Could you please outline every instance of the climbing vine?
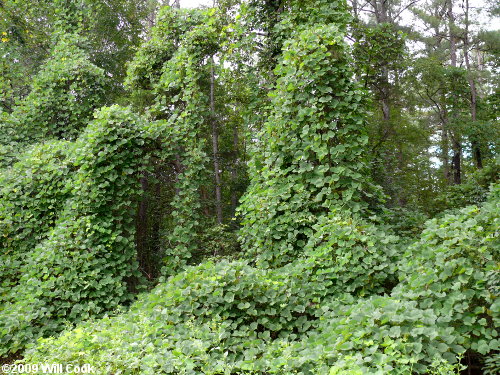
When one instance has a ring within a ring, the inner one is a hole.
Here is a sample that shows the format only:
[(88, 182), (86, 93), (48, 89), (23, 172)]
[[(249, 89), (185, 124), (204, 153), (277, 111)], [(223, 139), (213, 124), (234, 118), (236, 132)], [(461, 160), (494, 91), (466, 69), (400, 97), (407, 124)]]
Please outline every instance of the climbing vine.
[(95, 119), (75, 142), (58, 141), (37, 146), (22, 157), (21, 161), (2, 173), (0, 178), (4, 184), (0, 197), (0, 227), (2, 231), (2, 258), (7, 266), (1, 270), (1, 313), (0, 330), (8, 333), (1, 336), (1, 354), (17, 351), (34, 338), (63, 329), (67, 322), (77, 322), (93, 316), (98, 316), (129, 301), (132, 295), (128, 287), (131, 278), (139, 276), (135, 259), (135, 234), (134, 217), (140, 184), (138, 177), (147, 164), (148, 156), (165, 126), (146, 122), (128, 109), (114, 106), (101, 109)]
[[(196, 245), (196, 234), (200, 226), (199, 190), (203, 180), (206, 161), (202, 132), (207, 123), (205, 86), (207, 79), (208, 60), (216, 51), (218, 31), (213, 12), (197, 14), (198, 23), (180, 36), (175, 50), (168, 57), (161, 75), (153, 84), (154, 104), (147, 112), (148, 119), (132, 114), (130, 109), (115, 106), (101, 109), (94, 120), (86, 125), (101, 97), (102, 72), (87, 61), (84, 53), (71, 43), (60, 42), (35, 81), (32, 92), (14, 111), (8, 120), (20, 124), (23, 134), (39, 136), (25, 142), (27, 151), (0, 173), (2, 184), (0, 195), (0, 219), (2, 255), (4, 265), (1, 276), (2, 320), (0, 324), (2, 348), (0, 354), (13, 353), (37, 337), (62, 329), (67, 322), (75, 323), (117, 307), (130, 301), (132, 280), (140, 277), (136, 261), (135, 225), (136, 205), (141, 195), (140, 178), (151, 168), (150, 157), (170, 163), (177, 169), (171, 215), (176, 224), (166, 238), (170, 246), (164, 256), (167, 275), (186, 265)], [(36, 144), (37, 139), (58, 139)], [(40, 89), (47, 93), (41, 100), (39, 93)]]
[(273, 109), (258, 142), (263, 146), (257, 146), (255, 161), (251, 168), (252, 182), (241, 207), (243, 218), (242, 240), (248, 254), (260, 264), (280, 265), (295, 259), (313, 233), (313, 225), (334, 207), (348, 208), (354, 212), (361, 211), (363, 194), (366, 190), (366, 179), (361, 175), (364, 168), (363, 151), (367, 138), (363, 131), (362, 103), (364, 96), (353, 81), (343, 31), (335, 24), (313, 24), (299, 25), (291, 38), (284, 43), (282, 60), (275, 71), (278, 77), (276, 88), (271, 94)]
[(22, 127), (26, 127), (29, 136), (41, 139), (52, 138), (74, 140), (85, 127), (92, 116), (95, 109), (100, 107), (104, 101), (104, 88), (105, 80), (103, 70), (92, 64), (84, 51), (78, 44), (85, 42), (78, 37), (69, 35), (64, 37), (55, 47), (51, 56), (33, 82), (32, 91), (14, 111), (13, 115)]
[[(366, 133), (393, 128), (410, 134), (428, 114), (404, 114), (410, 127), (397, 123), (392, 92), (372, 96), (382, 106), (386, 129), (376, 116), (367, 122), (367, 91), (386, 87), (399, 71), (406, 44), (395, 26), (354, 24), (352, 49), (346, 41), (348, 14), (346, 1), (312, 0), (249, 1), (223, 0), (208, 11), (163, 7), (132, 61), (117, 68), (122, 59), (98, 66), (103, 57), (119, 53), (121, 37), (104, 38), (108, 51), (94, 49), (99, 36), (84, 38), (86, 31), (117, 29), (116, 18), (102, 15), (107, 25), (86, 21), (102, 9), (125, 9), (130, 0), (86, 1), (57, 0), (46, 20), (55, 20), (48, 49), (37, 57), (41, 62), (29, 93), (24, 92), (28, 79), (15, 80), (18, 73), (0, 78), (0, 361), (24, 363), (90, 364), (101, 374), (401, 374), (456, 375), (475, 357), (486, 374), (498, 373), (499, 279), (499, 203), (498, 168), (479, 147), (488, 143), (479, 137), (475, 82), (470, 67), (433, 69), (428, 60), (412, 70), (444, 96), (435, 103), (438, 109), (460, 108), (461, 114), (448, 123), (444, 113), (440, 124), (471, 140), (472, 160), (458, 141), (457, 156), (483, 163), (474, 174), (467, 172), (468, 182), (447, 189), (434, 202), (434, 211), (444, 211), (427, 221), (433, 210), (416, 211), (393, 194), (401, 187), (415, 191), (410, 196), (426, 185), (406, 183), (404, 156), (416, 155), (415, 170), (420, 171), (421, 160), (431, 161), (418, 145), (409, 155), (403, 148), (392, 176), (404, 182), (391, 191), (391, 204), (381, 204), (379, 189), (370, 182), (367, 165), (387, 167), (386, 151), (403, 139), (381, 131), (370, 146)], [(460, 80), (459, 91), (446, 99), (449, 82), (435, 80), (441, 71)], [(246, 188), (247, 169), (252, 180), (236, 217), (239, 194)], [(465, 127), (466, 104), (471, 104), (472, 126)], [(2, 30), (2, 43), (9, 43), (14, 29)], [(14, 14), (0, 21), (22, 23)], [(119, 27), (126, 27), (127, 17), (120, 13)], [(125, 65), (128, 72), (126, 83), (121, 80)], [(251, 161), (247, 159), (247, 144), (251, 144)], [(102, 106), (115, 101), (129, 105)], [(1, 64), (0, 71), (9, 71), (9, 64)], [(355, 80), (365, 81), (365, 92)], [(463, 59), (467, 59), (467, 35)]]
[(82, 48), (85, 44), (85, 39), (70, 34), (62, 36), (55, 46), (51, 54), (34, 79), (30, 93), (14, 107), (11, 114), (4, 114), (0, 120), (0, 162), (7, 165), (12, 163), (21, 149), (42, 140), (52, 139), (75, 140), (91, 119), (95, 110), (105, 103), (105, 93), (104, 89), (106, 82), (104, 71), (90, 62), (89, 57)]
[(208, 162), (204, 134), (211, 119), (208, 98), (209, 89), (208, 85), (212, 58), (218, 51), (221, 35), (221, 27), (214, 10), (204, 11), (195, 10), (191, 11), (173, 9), (166, 7), (160, 14), (157, 25), (152, 32), (153, 38), (143, 45), (129, 69), (128, 84), (136, 90), (136, 94), (147, 91), (149, 97), (153, 98), (154, 104), (146, 109), (147, 115), (154, 119), (165, 119), (169, 127), (176, 136), (165, 144), (161, 158), (175, 169), (173, 187), (175, 193), (170, 202), (169, 222), (173, 223), (166, 235), (167, 246), (164, 256), (165, 263), (163, 272), (168, 275), (188, 264), (193, 252), (200, 247), (198, 240), (203, 219), (201, 214), (200, 189), (209, 177), (206, 171)]

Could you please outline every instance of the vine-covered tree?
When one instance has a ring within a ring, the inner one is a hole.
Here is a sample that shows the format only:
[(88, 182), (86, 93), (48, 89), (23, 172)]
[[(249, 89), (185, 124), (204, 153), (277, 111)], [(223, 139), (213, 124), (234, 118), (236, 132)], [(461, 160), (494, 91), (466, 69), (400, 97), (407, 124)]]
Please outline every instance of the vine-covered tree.
[[(327, 19), (321, 23), (317, 20), (311, 23), (296, 24), (291, 38), (284, 43), (282, 60), (276, 69), (277, 81), (276, 88), (271, 95), (273, 108), (260, 138), (251, 172), (252, 182), (243, 200), (242, 211), (244, 217), (242, 234), (247, 251), (258, 258), (257, 263), (280, 265), (294, 259), (312, 235), (312, 228), (320, 216), (326, 215), (335, 207), (349, 208), (356, 212), (361, 209), (361, 203), (368, 193), (367, 184), (362, 175), (364, 167), (363, 149), (367, 142), (362, 115), (362, 94), (354, 82), (343, 34), (342, 25), (345, 19), (335, 19), (335, 24)], [(317, 5), (328, 15), (332, 13), (321, 0)], [(285, 19), (284, 23), (297, 22), (293, 17)]]

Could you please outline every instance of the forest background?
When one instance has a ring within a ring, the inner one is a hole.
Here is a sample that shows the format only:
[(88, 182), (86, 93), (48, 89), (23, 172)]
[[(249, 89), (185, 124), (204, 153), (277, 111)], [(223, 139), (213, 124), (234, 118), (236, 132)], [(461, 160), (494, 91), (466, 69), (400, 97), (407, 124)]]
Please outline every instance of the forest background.
[(92, 364), (102, 374), (474, 374), (496, 374), (500, 369), (499, 340), (499, 169), (499, 8), (497, 2), (466, 0), (302, 0), (220, 0), (201, 8), (182, 8), (189, 2), (146, 0), (0, 0), (0, 359), (5, 363), (39, 363)]

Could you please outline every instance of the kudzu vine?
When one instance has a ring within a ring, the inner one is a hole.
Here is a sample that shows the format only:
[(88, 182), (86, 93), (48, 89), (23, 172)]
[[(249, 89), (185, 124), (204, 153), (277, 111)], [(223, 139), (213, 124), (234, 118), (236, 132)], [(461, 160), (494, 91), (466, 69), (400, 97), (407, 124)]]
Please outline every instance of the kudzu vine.
[[(177, 224), (168, 237), (170, 246), (165, 255), (165, 273), (169, 274), (185, 266), (196, 246), (196, 234), (200, 225), (199, 212), (199, 189), (203, 176), (206, 158), (200, 133), (206, 123), (207, 100), (203, 92), (203, 84), (207, 77), (207, 59), (215, 53), (219, 28), (212, 13), (198, 14), (198, 24), (179, 37), (177, 48), (166, 61), (163, 72), (154, 85), (155, 104), (144, 117), (133, 114), (130, 109), (117, 106), (101, 109), (90, 124), (85, 125), (97, 103), (100, 92), (100, 69), (93, 68), (75, 48), (76, 59), (66, 62), (70, 57), (56, 51), (41, 72), (32, 92), (12, 115), (16, 121), (23, 121), (25, 134), (35, 134), (34, 128), (38, 127), (46, 138), (60, 139), (36, 144), (36, 138), (30, 139), (34, 146), (26, 145), (27, 151), (0, 173), (0, 179), (3, 183), (0, 192), (0, 220), (2, 260), (6, 267), (2, 269), (0, 289), (2, 319), (0, 323), (2, 354), (14, 353), (36, 338), (63, 329), (68, 322), (75, 323), (104, 313), (130, 301), (132, 280), (141, 278), (136, 260), (135, 237), (135, 222), (136, 206), (141, 194), (139, 177), (151, 167), (150, 157), (178, 167), (171, 215)], [(37, 101), (38, 91), (43, 89), (49, 93), (43, 103)], [(55, 69), (62, 63), (62, 75), (57, 79)], [(97, 78), (94, 83), (88, 82), (94, 72)]]
[(146, 109), (148, 116), (154, 119), (165, 119), (173, 133), (179, 135), (173, 140), (169, 140), (163, 151), (161, 158), (175, 169), (175, 179), (173, 186), (176, 193), (170, 203), (170, 220), (175, 223), (166, 236), (168, 246), (164, 255), (164, 274), (169, 275), (188, 264), (195, 250), (201, 246), (198, 242), (202, 221), (200, 198), (200, 188), (207, 178), (206, 173), (208, 160), (203, 132), (211, 119), (208, 100), (208, 85), (211, 60), (218, 51), (221, 37), (221, 27), (214, 10), (204, 11), (191, 11), (179, 10), (166, 7), (160, 13), (157, 24), (152, 32), (152, 38), (142, 46), (129, 68), (128, 84), (137, 94), (147, 90), (149, 96), (154, 99), (154, 104)]
[[(362, 200), (368, 184), (362, 174), (364, 169), (363, 150), (367, 142), (363, 127), (363, 95), (353, 80), (348, 55), (348, 47), (344, 40), (343, 28), (334, 23), (298, 24), (290, 39), (284, 42), (282, 60), (275, 70), (277, 77), (276, 89), (271, 94), (273, 109), (261, 135), (262, 146), (257, 148), (255, 161), (250, 170), (252, 182), (240, 208), (243, 217), (242, 242), (249, 256), (261, 265), (281, 265), (295, 259), (313, 234), (313, 226), (335, 206), (358, 212), (363, 208)], [(324, 2), (320, 0), (321, 9), (325, 10)], [(335, 3), (329, 8), (335, 13)], [(328, 20), (326, 15), (322, 21)]]
[(0, 165), (11, 165), (16, 159), (15, 155), (30, 145), (48, 139), (75, 140), (91, 119), (95, 110), (105, 103), (105, 89), (106, 81), (104, 71), (90, 62), (88, 54), (84, 50), (86, 40), (74, 35), (69, 34), (61, 37), (53, 49), (50, 56), (34, 79), (30, 93), (18, 103), (10, 114), (4, 114), (0, 122)]
[[(498, 219), (500, 192), (498, 184), (493, 185), (484, 203), (455, 211), (421, 224), (424, 230), (411, 232), (417, 239), (399, 238), (369, 215), (368, 200), (378, 198), (366, 174), (365, 155), (364, 93), (354, 81), (345, 36), (347, 17), (345, 2), (321, 0), (283, 1), (283, 10), (272, 30), (279, 53), (263, 63), (276, 63), (269, 103), (253, 100), (265, 107), (255, 117), (268, 113), (263, 130), (250, 141), (255, 143), (250, 167), (251, 185), (241, 205), (243, 259), (212, 259), (196, 265), (199, 248), (214, 246), (213, 237), (228, 235), (221, 226), (206, 232), (202, 192), (210, 171), (206, 140), (213, 117), (208, 98), (213, 66), (234, 46), (226, 40), (234, 25), (224, 25), (217, 10), (180, 10), (164, 7), (151, 33), (128, 66), (127, 86), (131, 93), (132, 107), (103, 107), (104, 71), (91, 64), (80, 40), (71, 35), (61, 39), (38, 74), (30, 94), (0, 118), (0, 261), (0, 357), (23, 352), (25, 363), (92, 364), (100, 373), (311, 374), (454, 374), (463, 367), (455, 361), (468, 351), (485, 355), (485, 372), (493, 374), (498, 367), (498, 270), (499, 254)], [(167, 186), (157, 196), (168, 201), (167, 216), (161, 216), (163, 278), (158, 286), (134, 299), (143, 286), (138, 257), (138, 208), (148, 192), (143, 183), (148, 177), (154, 185), (160, 168)]]
[(115, 106), (102, 109), (74, 143), (61, 141), (43, 144), (34, 148), (23, 156), (22, 160), (3, 172), (0, 177), (5, 184), (1, 191), (0, 200), (2, 209), (0, 219), (2, 234), (3, 259), (8, 266), (2, 270), (2, 318), (0, 322), (2, 355), (6, 351), (15, 352), (35, 338), (63, 329), (67, 322), (76, 322), (100, 315), (125, 303), (133, 297), (128, 286), (132, 278), (139, 277), (135, 256), (135, 230), (134, 219), (140, 186), (138, 176), (147, 165), (148, 155), (166, 126), (145, 121), (125, 108)]

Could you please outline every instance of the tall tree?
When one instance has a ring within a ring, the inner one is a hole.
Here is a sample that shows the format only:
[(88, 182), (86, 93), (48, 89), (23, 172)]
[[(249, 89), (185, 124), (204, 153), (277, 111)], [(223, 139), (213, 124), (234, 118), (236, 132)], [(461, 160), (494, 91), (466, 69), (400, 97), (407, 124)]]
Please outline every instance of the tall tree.
[(362, 108), (363, 96), (354, 82), (347, 52), (348, 48), (344, 41), (344, 27), (347, 17), (345, 4), (320, 1), (309, 3), (323, 12), (305, 21), (299, 16), (303, 3), (292, 2), (290, 17), (284, 17), (285, 28), (294, 30), (284, 46), (281, 62), (276, 69), (277, 85), (272, 94), (273, 108), (261, 135), (259, 144), (254, 152), (254, 164), (251, 168), (251, 185), (244, 198), (241, 209), (244, 216), (242, 234), (246, 251), (258, 264), (276, 266), (287, 263), (298, 255), (313, 232), (312, 228), (319, 218), (326, 215), (336, 207), (346, 206), (355, 211), (361, 210), (363, 195), (366, 190), (366, 182), (361, 174), (364, 166), (362, 153), (368, 139), (363, 130)]

